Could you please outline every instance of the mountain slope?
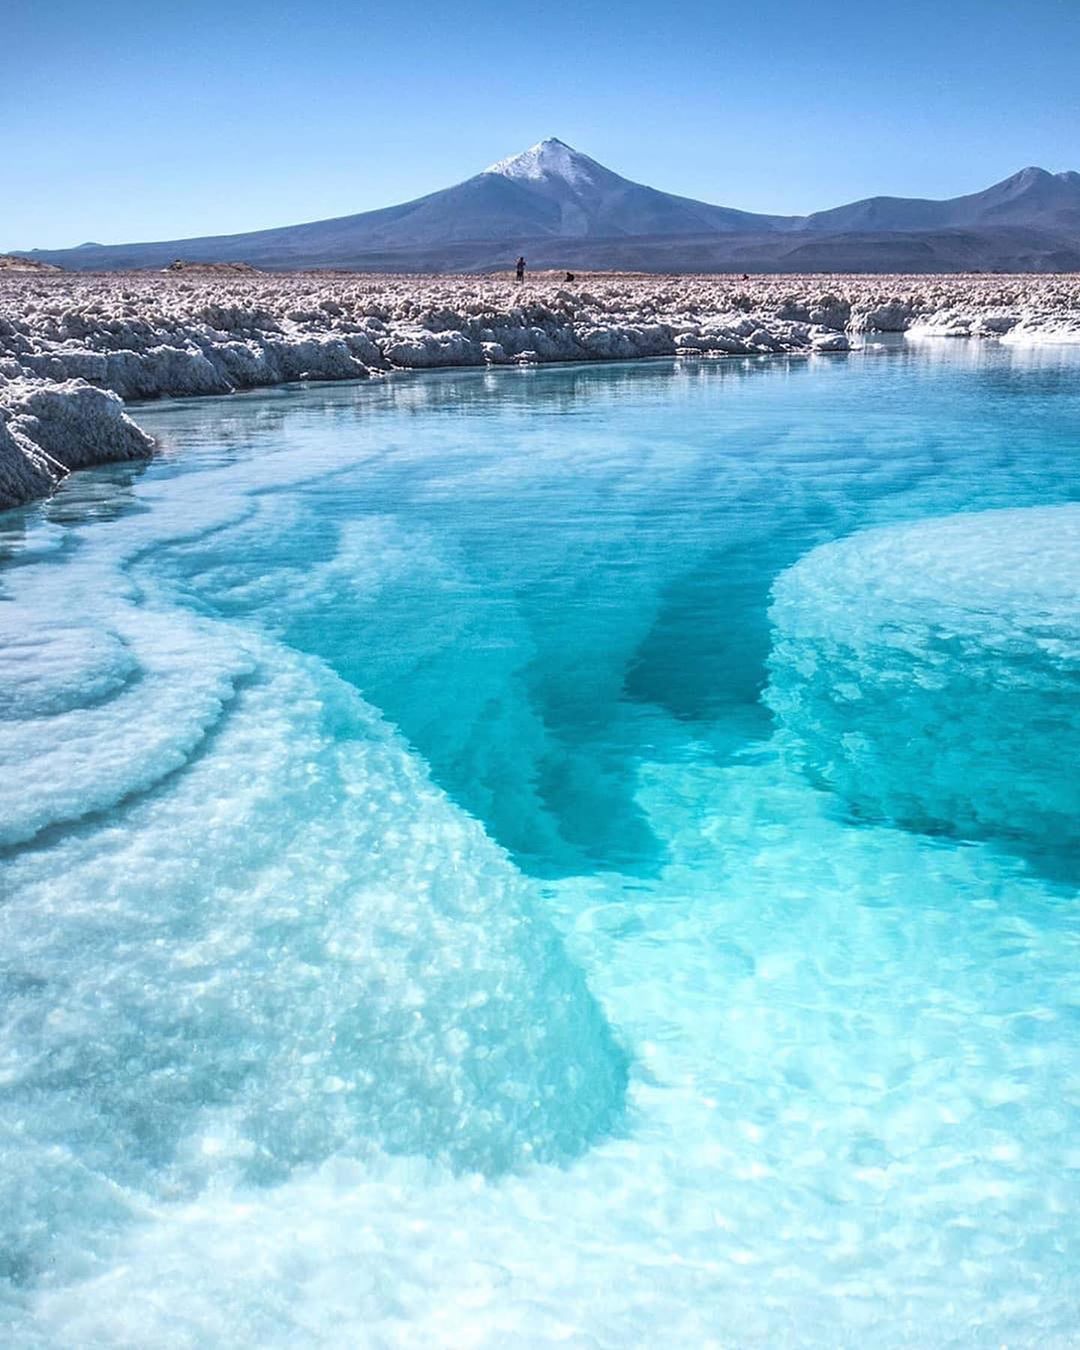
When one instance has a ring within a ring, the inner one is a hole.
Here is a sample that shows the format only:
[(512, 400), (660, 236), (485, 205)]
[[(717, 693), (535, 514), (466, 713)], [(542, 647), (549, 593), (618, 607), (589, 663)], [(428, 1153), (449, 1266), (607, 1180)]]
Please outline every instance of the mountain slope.
[(681, 235), (731, 231), (770, 230), (789, 221), (715, 206), (667, 194), (626, 179), (555, 139), (549, 139), (454, 186), (397, 206), (334, 219), (243, 234), (109, 246), (84, 245), (72, 250), (33, 251), (33, 255), (80, 270), (163, 266), (178, 257), (211, 261), (243, 261), (266, 267), (336, 266), (367, 252), (440, 247), (462, 241), (515, 241), (519, 239)]
[(720, 207), (659, 191), (624, 178), (553, 137), (518, 155), (493, 164), (480, 178), (496, 178), (526, 187), (534, 201), (557, 205), (561, 219), (555, 233), (564, 238), (694, 234), (706, 232), (769, 231), (796, 223), (797, 218), (769, 216)]
[(243, 262), (269, 269), (346, 268), (361, 270), (482, 270), (506, 266), (523, 250), (533, 266), (615, 268), (632, 266), (642, 270), (954, 270), (958, 267), (1034, 270), (1071, 267), (1080, 242), (1080, 174), (1027, 168), (982, 192), (943, 201), (876, 197), (799, 218), (756, 214), (676, 196), (630, 181), (553, 137), (454, 186), (396, 206), (333, 219), (242, 234), (119, 245), (85, 244), (70, 250), (35, 250), (25, 256), (79, 270), (162, 268), (177, 258), (196, 261)]
[(1080, 271), (1080, 239), (1071, 244), (1055, 235), (1011, 228), (993, 230), (854, 233), (835, 235), (814, 232), (681, 235), (518, 239), (511, 244), (477, 240), (405, 250), (378, 250), (342, 259), (340, 266), (357, 271), (475, 273), (510, 269), (518, 252), (524, 251), (531, 269), (568, 269), (582, 274), (591, 271), (623, 271), (665, 273), (808, 273), (812, 272), (883, 273), (945, 273), (967, 271), (1030, 272)]

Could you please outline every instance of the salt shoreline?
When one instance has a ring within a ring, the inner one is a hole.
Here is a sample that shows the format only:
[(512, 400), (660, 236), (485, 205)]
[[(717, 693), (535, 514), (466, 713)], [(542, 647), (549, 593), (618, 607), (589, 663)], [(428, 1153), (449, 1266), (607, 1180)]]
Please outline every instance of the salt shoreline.
[(521, 287), (506, 277), (221, 274), (191, 270), (175, 274), (10, 273), (0, 276), (0, 511), (46, 495), (74, 468), (150, 456), (154, 441), (124, 412), (124, 401), (174, 395), (214, 395), (302, 380), (360, 380), (397, 370), (559, 362), (846, 352), (867, 334), (900, 332), (914, 339), (948, 336), (989, 338), (1017, 344), (1080, 343), (1080, 275), (765, 276), (745, 282), (733, 276), (586, 275), (566, 284), (561, 274), (537, 273)]

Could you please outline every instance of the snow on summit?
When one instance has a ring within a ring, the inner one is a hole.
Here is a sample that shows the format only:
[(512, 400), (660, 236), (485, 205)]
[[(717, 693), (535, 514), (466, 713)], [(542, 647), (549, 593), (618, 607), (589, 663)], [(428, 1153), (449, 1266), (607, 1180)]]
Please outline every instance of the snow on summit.
[(548, 178), (559, 178), (572, 185), (593, 182), (600, 166), (595, 161), (555, 138), (547, 138), (518, 154), (501, 159), (483, 171), (487, 174), (495, 174), (514, 179), (536, 181)]

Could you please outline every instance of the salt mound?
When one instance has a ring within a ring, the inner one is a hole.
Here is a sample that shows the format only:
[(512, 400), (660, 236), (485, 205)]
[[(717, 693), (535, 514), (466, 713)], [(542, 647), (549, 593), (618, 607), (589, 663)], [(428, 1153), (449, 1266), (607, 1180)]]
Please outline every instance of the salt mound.
[(795, 733), (809, 771), (842, 794), (857, 811), (930, 832), (1011, 840), (1059, 855), (1075, 848), (1080, 805), (1080, 505), (960, 515), (871, 530), (816, 549), (778, 579), (771, 614), (775, 635), (767, 700), (784, 727)]
[(87, 465), (148, 458), (153, 442), (124, 412), (120, 397), (74, 379), (47, 385), (21, 378), (8, 381), (0, 377), (0, 511), (51, 491), (68, 472)]
[[(153, 672), (141, 653), (141, 681), (161, 705), (159, 723), (125, 691), (77, 714), (100, 718), (80, 741), (61, 726), (68, 714), (38, 720), (39, 743), (25, 737), (23, 778), (0, 771), (0, 819), (19, 814), (20, 792), (44, 779), (90, 800), (94, 764), (111, 794), (146, 767), (125, 732), (134, 714), (139, 750), (157, 734), (159, 765), (169, 725), (184, 765), (154, 788), (56, 832), (50, 844), (0, 853), (0, 944), (11, 956), (0, 972), (11, 1032), (0, 1037), (6, 1087), (0, 1117), (6, 1156), (0, 1186), (0, 1273), (29, 1279), (64, 1250), (79, 1251), (88, 1224), (151, 1198), (174, 1198), (230, 1176), (265, 1185), (333, 1155), (408, 1154), (438, 1169), (496, 1174), (536, 1161), (569, 1162), (619, 1121), (626, 1084), (626, 1058), (526, 882), (480, 828), (432, 785), (423, 766), (362, 700), (315, 661), (297, 659), (251, 637), (242, 658), (250, 672), (195, 755), (188, 752), (189, 725), (208, 691), (198, 665), (220, 679), (226, 632), (178, 625), (176, 671), (191, 686), (190, 707), (172, 695), (173, 671)], [(74, 641), (72, 682), (81, 670), (99, 684), (99, 668)]]

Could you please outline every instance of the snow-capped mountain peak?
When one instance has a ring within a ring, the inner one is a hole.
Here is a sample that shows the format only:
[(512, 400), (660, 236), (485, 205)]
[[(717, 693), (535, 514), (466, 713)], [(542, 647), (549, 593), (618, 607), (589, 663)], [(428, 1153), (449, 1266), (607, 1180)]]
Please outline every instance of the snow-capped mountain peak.
[(503, 159), (485, 169), (483, 173), (500, 175), (512, 179), (532, 181), (555, 178), (574, 186), (594, 183), (602, 169), (595, 161), (555, 138), (547, 138), (518, 154)]
[(741, 271), (752, 261), (754, 271), (860, 270), (903, 271), (932, 258), (946, 269), (1069, 270), (1080, 256), (1080, 174), (1069, 170), (1054, 174), (1032, 167), (980, 192), (944, 200), (875, 197), (801, 217), (761, 215), (671, 194), (626, 178), (556, 138), (548, 138), (457, 184), (390, 207), (332, 219), (232, 236), (32, 252), (31, 256), (80, 270), (161, 267), (178, 258), (282, 268), (341, 266), (354, 269), (481, 270), (502, 266), (518, 253), (527, 252), (530, 266), (661, 269), (665, 271)]

